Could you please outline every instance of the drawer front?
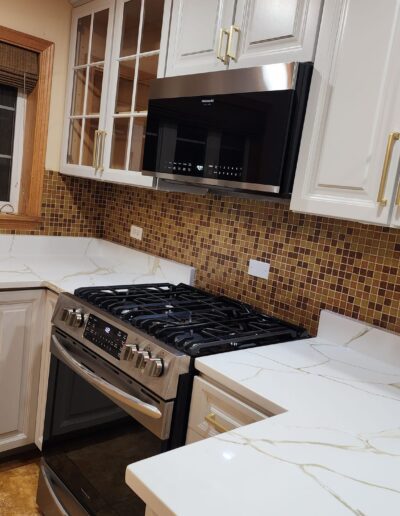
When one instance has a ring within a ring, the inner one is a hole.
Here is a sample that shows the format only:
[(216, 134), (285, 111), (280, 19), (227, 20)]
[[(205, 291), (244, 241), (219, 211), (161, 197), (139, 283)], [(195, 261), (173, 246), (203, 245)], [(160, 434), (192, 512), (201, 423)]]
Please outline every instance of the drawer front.
[(204, 439), (246, 425), (265, 419), (267, 415), (250, 406), (203, 379), (199, 377), (195, 377), (194, 382), (189, 420), (187, 442), (193, 442), (200, 437)]

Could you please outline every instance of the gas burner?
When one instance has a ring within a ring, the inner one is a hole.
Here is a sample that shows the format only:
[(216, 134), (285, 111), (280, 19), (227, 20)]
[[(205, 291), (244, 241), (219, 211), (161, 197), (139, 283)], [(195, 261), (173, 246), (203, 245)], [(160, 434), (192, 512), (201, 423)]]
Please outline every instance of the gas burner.
[(174, 285), (167, 283), (154, 284), (130, 285), (80, 288), (75, 291), (75, 295), (102, 310), (118, 318), (126, 324), (138, 328), (162, 342), (168, 344), (190, 356), (200, 356), (227, 351), (276, 343), (301, 338), (308, 336), (304, 329), (291, 325), (276, 318), (259, 313), (248, 305), (222, 296), (216, 296), (184, 284)]

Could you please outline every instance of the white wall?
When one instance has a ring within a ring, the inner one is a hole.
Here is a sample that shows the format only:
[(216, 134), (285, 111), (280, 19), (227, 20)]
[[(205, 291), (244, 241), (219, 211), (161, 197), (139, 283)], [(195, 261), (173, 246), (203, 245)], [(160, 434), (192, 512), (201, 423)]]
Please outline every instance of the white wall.
[(72, 8), (68, 0), (0, 0), (0, 25), (33, 35), (54, 42), (55, 48), (52, 88), (49, 126), (48, 143), (46, 157), (46, 169), (59, 171), (65, 95), (66, 78), (70, 31), (71, 10)]

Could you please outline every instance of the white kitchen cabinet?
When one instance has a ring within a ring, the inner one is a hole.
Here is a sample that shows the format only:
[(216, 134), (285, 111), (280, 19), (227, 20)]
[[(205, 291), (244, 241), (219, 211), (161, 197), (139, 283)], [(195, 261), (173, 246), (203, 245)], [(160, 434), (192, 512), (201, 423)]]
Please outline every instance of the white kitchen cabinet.
[(398, 86), (400, 82), (400, 61), (397, 54), (400, 44), (400, 0), (388, 0), (384, 4), (369, 0), (325, 0), (316, 58), (291, 204), (291, 209), (295, 211), (336, 217), (386, 225), (391, 223), (399, 225), (400, 217), (399, 208), (395, 206), (400, 142), (389, 135), (400, 131), (400, 96)]
[[(147, 187), (153, 187), (153, 178), (140, 174), (142, 160), (150, 80), (157, 78), (159, 62), (164, 5), (164, 0), (94, 0), (73, 10), (64, 135), (61, 168), (62, 173), (101, 180)], [(165, 0), (166, 6), (170, 9), (171, 0)], [(168, 11), (164, 23), (168, 23)], [(165, 38), (169, 31), (164, 31)]]
[(44, 290), (30, 290), (22, 291), (15, 291), (0, 291), (0, 436), (0, 452), (26, 445), (34, 442), (40, 366), (43, 329), (43, 319), (41, 315), (44, 299)]
[(235, 4), (235, 0), (205, 0), (200, 2), (193, 0), (178, 0), (173, 3), (171, 17), (170, 34), (168, 44), (168, 54), (166, 72), (166, 76), (172, 76), (221, 70), (226, 69), (225, 55), (229, 35), (228, 31), (233, 22), (233, 16)]
[(101, 178), (106, 181), (127, 183), (145, 187), (153, 187), (153, 178), (141, 175), (143, 149), (150, 82), (157, 77), (164, 1), (158, 0), (117, 0), (112, 51), (109, 96), (107, 111), (106, 137), (104, 151), (104, 169), (101, 173)]
[(230, 54), (237, 57), (230, 59), (229, 68), (240, 68), (264, 64), (297, 61), (301, 62), (314, 60), (315, 47), (318, 33), (320, 14), (322, 4), (321, 0), (237, 0), (235, 15), (232, 32)]
[(179, 0), (173, 4), (166, 70), (166, 76), (206, 72), (234, 68), (240, 68), (272, 63), (296, 61), (310, 61), (314, 59), (315, 46), (317, 38), (322, 0), (208, 0), (204, 2), (193, 0)]
[(47, 395), (50, 364), (50, 357), (51, 321), (58, 298), (58, 295), (51, 291), (47, 290), (45, 294), (45, 303), (43, 309), (43, 334), (41, 354), (40, 377), (39, 381), (38, 398), (35, 434), (35, 443), (38, 448), (42, 450), (45, 414)]
[(107, 91), (109, 76), (112, 36), (115, 0), (94, 0), (73, 10), (71, 28), (70, 52), (66, 96), (64, 133), (61, 162), (61, 172), (82, 177), (95, 178), (101, 172), (102, 150), (104, 145), (106, 112), (108, 96)]
[(262, 420), (271, 415), (266, 413), (220, 388), (214, 385), (209, 381), (197, 376), (194, 380), (191, 402), (186, 443), (189, 444), (249, 424)]

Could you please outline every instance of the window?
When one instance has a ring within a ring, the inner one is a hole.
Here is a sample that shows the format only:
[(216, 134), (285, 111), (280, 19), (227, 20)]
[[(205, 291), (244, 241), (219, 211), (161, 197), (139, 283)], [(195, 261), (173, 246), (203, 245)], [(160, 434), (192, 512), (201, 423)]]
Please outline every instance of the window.
[(24, 131), (26, 96), (16, 88), (0, 84), (0, 212), (16, 213), (18, 210), (18, 206), (21, 175)]
[[(54, 46), (52, 42), (10, 29), (0, 25), (0, 230), (31, 230), (41, 226), (42, 195), (50, 102), (51, 83), (54, 53)], [(11, 203), (12, 208), (4, 206)]]

